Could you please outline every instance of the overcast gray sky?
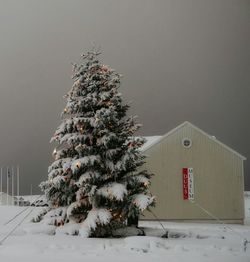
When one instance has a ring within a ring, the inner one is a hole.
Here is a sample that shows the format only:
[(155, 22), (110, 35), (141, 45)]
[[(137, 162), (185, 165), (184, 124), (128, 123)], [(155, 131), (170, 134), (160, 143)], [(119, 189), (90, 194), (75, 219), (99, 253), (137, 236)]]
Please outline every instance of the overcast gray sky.
[[(47, 178), (47, 168), (52, 160), (51, 153), (53, 147), (49, 141), (60, 121), (60, 114), (64, 107), (65, 103), (62, 97), (71, 87), (71, 62), (77, 62), (81, 53), (90, 49), (92, 41), (102, 47), (102, 61), (124, 75), (121, 90), (125, 99), (132, 102), (131, 114), (137, 114), (142, 125), (141, 135), (162, 135), (187, 119), (191, 122), (250, 159), (250, 122), (249, 118), (250, 96), (250, 1), (246, 0), (153, 0), (42, 0), (0, 0), (0, 130), (0, 164), (3, 166), (20, 164), (21, 173), (21, 194), (28, 193), (32, 183), (34, 192), (39, 192), (37, 184)], [(250, 190), (250, 160), (245, 165), (245, 186)]]

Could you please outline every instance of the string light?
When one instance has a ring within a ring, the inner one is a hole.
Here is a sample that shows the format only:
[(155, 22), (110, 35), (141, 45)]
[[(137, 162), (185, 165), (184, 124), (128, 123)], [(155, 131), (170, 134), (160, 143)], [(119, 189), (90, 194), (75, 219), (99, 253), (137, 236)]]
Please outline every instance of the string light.
[(109, 106), (113, 104), (111, 101), (107, 101), (107, 102), (104, 103)]
[(115, 214), (114, 212), (112, 216), (114, 217), (118, 216), (118, 212), (115, 212)]
[(128, 147), (130, 147), (130, 148), (135, 146), (135, 143), (131, 142), (129, 144), (128, 142)]
[(110, 71), (109, 70), (108, 66), (104, 65), (102, 65), (101, 68), (102, 71), (106, 72)]

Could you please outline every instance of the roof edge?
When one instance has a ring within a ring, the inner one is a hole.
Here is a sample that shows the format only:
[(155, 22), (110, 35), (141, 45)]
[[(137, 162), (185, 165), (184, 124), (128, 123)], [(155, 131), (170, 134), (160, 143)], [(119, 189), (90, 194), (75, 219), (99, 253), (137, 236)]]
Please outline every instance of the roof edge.
[(184, 122), (168, 132), (156, 141), (143, 150), (143, 152), (147, 151), (147, 150), (161, 142), (164, 139), (175, 132), (181, 128), (186, 125), (188, 125), (200, 132), (204, 135), (212, 140), (229, 151), (238, 156), (243, 160), (246, 160), (247, 158), (231, 148), (223, 143), (217, 139), (215, 139), (210, 135), (201, 129), (194, 125), (188, 121), (186, 121)]

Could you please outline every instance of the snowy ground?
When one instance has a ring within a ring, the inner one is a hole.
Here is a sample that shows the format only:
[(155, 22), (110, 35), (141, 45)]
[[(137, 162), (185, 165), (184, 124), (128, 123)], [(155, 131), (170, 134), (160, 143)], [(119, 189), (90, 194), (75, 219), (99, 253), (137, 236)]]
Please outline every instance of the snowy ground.
[[(170, 223), (164, 223), (164, 227), (170, 231), (168, 239), (158, 237), (163, 231), (159, 223), (141, 223), (142, 226), (146, 227), (145, 231), (147, 236), (130, 237), (118, 239), (85, 239), (78, 236), (58, 235), (52, 235), (54, 227), (43, 227), (38, 224), (33, 224), (29, 223), (30, 219), (39, 208), (28, 207), (8, 207), (0, 206), (0, 239), (3, 239), (9, 231), (25, 218), (25, 222), (5, 241), (0, 246), (0, 262), (48, 262), (89, 261), (94, 262), (117, 261), (121, 262), (130, 261), (146, 262), (153, 261), (158, 262), (162, 261), (175, 262), (183, 261), (188, 262), (206, 262), (210, 261), (217, 262), (250, 262), (250, 242), (247, 246), (246, 252), (243, 251), (243, 238), (250, 240), (250, 226), (232, 225), (227, 228), (221, 225), (204, 224)], [(3, 225), (11, 218), (20, 211), (24, 211), (21, 215), (6, 225)], [(51, 233), (51, 235), (45, 234), (44, 232)], [(34, 209), (30, 215), (29, 212)]]

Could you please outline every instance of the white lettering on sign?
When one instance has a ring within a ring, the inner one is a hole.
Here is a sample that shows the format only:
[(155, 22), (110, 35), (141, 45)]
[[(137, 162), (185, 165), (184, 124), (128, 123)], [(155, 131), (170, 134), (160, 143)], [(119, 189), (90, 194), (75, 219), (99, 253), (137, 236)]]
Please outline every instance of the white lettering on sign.
[(188, 195), (188, 199), (194, 199), (194, 184), (193, 177), (193, 173), (189, 173), (188, 176), (188, 192), (189, 190)]

